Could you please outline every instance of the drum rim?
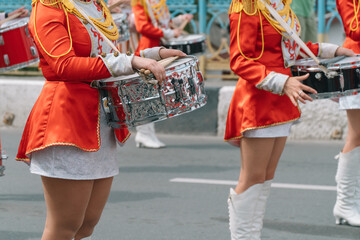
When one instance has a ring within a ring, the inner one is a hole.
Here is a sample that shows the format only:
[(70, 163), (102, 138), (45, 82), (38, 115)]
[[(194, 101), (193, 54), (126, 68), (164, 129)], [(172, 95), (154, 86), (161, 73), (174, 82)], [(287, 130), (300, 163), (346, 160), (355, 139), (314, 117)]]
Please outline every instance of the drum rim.
[(199, 35), (200, 37), (201, 38), (190, 40), (184, 40), (186, 39), (177, 40), (177, 38), (172, 38), (168, 40), (163, 40), (163, 44), (166, 45), (181, 45), (195, 43), (200, 43), (206, 40), (206, 35), (202, 34), (189, 34), (192, 35)]
[[(122, 82), (134, 79), (139, 79), (137, 78), (142, 77), (137, 73), (132, 73), (134, 74), (120, 76), (116, 77), (112, 77), (105, 79), (97, 80), (95, 81), (99, 81), (103, 83), (109, 83)], [(196, 64), (197, 60), (198, 59), (194, 56), (192, 55), (188, 55), (181, 58), (180, 59), (188, 58)], [(177, 66), (179, 65), (172, 66), (171, 64), (177, 63), (175, 62), (178, 60), (176, 60), (168, 66), (165, 68), (173, 68)], [(184, 62), (180, 63), (183, 64)]]
[[(305, 59), (301, 59), (295, 62), (297, 62), (291, 67), (298, 71), (309, 72), (316, 72), (321, 71), (313, 59), (309, 58)], [(351, 61), (344, 63), (333, 63), (328, 65), (328, 69), (331, 70), (339, 70), (341, 69), (346, 70), (355, 68), (360, 67), (360, 54), (356, 54), (356, 57), (350, 57), (353, 58), (358, 58), (358, 61)], [(308, 62), (306, 61), (314, 63), (315, 64), (310, 65), (305, 63)], [(355, 64), (349, 65), (351, 64), (349, 63), (357, 63)], [(345, 60), (340, 60), (340, 62), (343, 61)]]
[[(27, 25), (28, 25), (29, 20), (30, 19), (26, 17), (24, 18), (16, 19), (12, 20), (5, 24), (11, 24), (10, 25), (1, 26), (0, 31), (0, 33), (2, 33), (19, 28), (23, 27)], [(13, 24), (10, 23), (15, 23)]]

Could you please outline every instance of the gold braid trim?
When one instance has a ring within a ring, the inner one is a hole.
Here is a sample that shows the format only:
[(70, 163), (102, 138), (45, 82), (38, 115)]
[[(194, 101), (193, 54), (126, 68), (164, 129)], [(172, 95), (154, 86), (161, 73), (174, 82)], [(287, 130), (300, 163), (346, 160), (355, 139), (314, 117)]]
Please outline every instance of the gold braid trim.
[(229, 14), (234, 13), (239, 13), (242, 11), (243, 11), (248, 15), (252, 15), (256, 14), (257, 10), (257, 5), (255, 4), (256, 0), (232, 0), (229, 10)]
[[(111, 14), (106, 4), (103, 0), (98, 1), (98, 2), (101, 6), (103, 11), (103, 15), (102, 18), (98, 19), (93, 18), (89, 16), (90, 20), (96, 25), (105, 36), (111, 40), (116, 41), (119, 37), (119, 33), (117, 28), (111, 16)], [(69, 0), (32, 0), (32, 5), (34, 5), (38, 2), (46, 6), (54, 6), (54, 8), (56, 4), (61, 4), (66, 11), (66, 12), (71, 13), (83, 20), (85, 20), (85, 19)], [(104, 21), (103, 22), (100, 20), (104, 19)]]
[[(34, 7), (34, 26), (35, 36), (38, 40), (41, 47), (45, 52), (48, 56), (56, 58), (61, 57), (67, 54), (71, 51), (72, 47), (72, 38), (70, 30), (69, 18), (67, 12), (72, 13), (84, 20), (85, 18), (77, 11), (72, 3), (68, 0), (32, 0), (32, 4)], [(50, 6), (63, 9), (66, 16), (69, 37), (70, 39), (70, 47), (66, 52), (59, 55), (53, 55), (48, 52), (43, 46), (41, 41), (38, 36), (37, 32), (36, 23), (36, 11), (38, 2), (46, 6)], [(119, 36), (118, 30), (114, 22), (110, 12), (106, 4), (103, 0), (99, 0), (103, 10), (103, 17), (100, 19), (96, 19), (89, 17), (105, 36), (111, 40), (117, 40)], [(104, 22), (99, 21), (104, 18), (105, 18)]]
[[(153, 12), (156, 19), (158, 20), (160, 16), (162, 16), (167, 7), (166, 2), (166, 0), (160, 0), (160, 2), (156, 4), (152, 5), (151, 6)], [(138, 4), (139, 3), (144, 9), (147, 16), (149, 16), (149, 11), (147, 3), (146, 5), (146, 0), (131, 0), (131, 5), (134, 6)]]
[[(102, 18), (98, 19), (93, 18), (89, 16), (89, 18), (100, 30), (105, 36), (111, 40), (116, 41), (119, 37), (119, 33), (117, 28), (111, 16), (111, 14), (106, 4), (103, 0), (99, 0), (100, 4), (103, 10), (103, 14)], [(69, 0), (62, 0), (62, 2), (66, 10), (70, 13), (72, 13), (78, 17), (84, 20), (86, 20), (84, 16), (79, 12)], [(104, 19), (104, 21), (103, 22), (100, 20)]]
[[(257, 7), (260, 11), (262, 14), (274, 28), (276, 31), (284, 37), (289, 38), (282, 32), (286, 32), (286, 30), (282, 27), (280, 23), (273, 18), (263, 3), (258, 0), (257, 1)], [(291, 23), (290, 27), (293, 28), (295, 23), (295, 18), (299, 24), (299, 22), (295, 14), (292, 10), (290, 6), (292, 0), (281, 0), (284, 5), (284, 6), (283, 10), (277, 11), (281, 17), (285, 16), (285, 17), (284, 21), (287, 22), (291, 17)], [(269, 0), (264, 0), (269, 4), (270, 4)], [(277, 7), (276, 5), (275, 10)], [(300, 33), (300, 28), (299, 31)]]
[[(359, 14), (359, 10), (360, 6), (359, 1), (355, 0), (353, 0), (354, 14), (354, 16), (350, 23), (350, 27), (349, 25), (350, 31), (356, 31), (359, 27), (359, 22), (358, 18)], [(358, 2), (358, 4), (356, 7), (356, 2)], [(355, 27), (353, 27), (354, 23), (355, 21)]]
[[(233, 0), (230, 6), (229, 10), (229, 14), (235, 13), (239, 13), (237, 29), (236, 28), (237, 39), (237, 43), (238, 49), (240, 53), (245, 59), (250, 60), (257, 60), (261, 58), (264, 52), (264, 35), (263, 31), (262, 18), (260, 13), (259, 15), (259, 11), (255, 4), (255, 0)], [(241, 29), (241, 16), (242, 12), (243, 12), (248, 15), (252, 15), (258, 14), (259, 19), (261, 35), (262, 45), (261, 53), (256, 57), (247, 57), (243, 52), (241, 48), (240, 40), (240, 36), (239, 36)]]

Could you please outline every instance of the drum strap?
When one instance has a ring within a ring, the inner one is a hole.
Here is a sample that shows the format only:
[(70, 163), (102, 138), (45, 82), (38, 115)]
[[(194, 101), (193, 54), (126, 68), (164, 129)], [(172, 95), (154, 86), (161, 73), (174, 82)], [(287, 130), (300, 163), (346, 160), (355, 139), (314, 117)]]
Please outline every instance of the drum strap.
[(264, 0), (260, 0), (258, 1), (262, 2), (269, 11), (273, 17), (277, 20), (286, 31), (289, 35), (306, 53), (307, 54), (315, 61), (318, 66), (325, 74), (329, 74), (330, 71), (325, 67), (321, 65), (320, 66), (320, 61), (307, 46), (300, 38), (290, 27), (277, 12), (275, 9), (266, 2)]

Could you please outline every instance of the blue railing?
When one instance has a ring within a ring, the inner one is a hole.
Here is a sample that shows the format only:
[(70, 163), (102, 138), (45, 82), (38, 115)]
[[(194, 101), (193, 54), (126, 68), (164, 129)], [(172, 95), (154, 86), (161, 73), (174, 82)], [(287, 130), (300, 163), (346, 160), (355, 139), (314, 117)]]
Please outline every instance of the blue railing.
[[(318, 31), (319, 41), (322, 42), (325, 40), (325, 36), (329, 33), (331, 25), (333, 24), (334, 20), (338, 20), (341, 24), (342, 21), (341, 18), (338, 13), (336, 7), (336, 1), (334, 0), (318, 0), (317, 3), (318, 26)], [(326, 18), (327, 13), (330, 16), (328, 20)]]
[[(228, 20), (226, 16), (231, 0), (168, 0), (167, 2), (173, 16), (185, 13), (190, 13), (194, 14), (196, 18), (191, 23), (192, 28), (194, 33), (204, 33), (209, 34), (211, 26), (215, 24), (223, 29), (227, 28)], [(331, 25), (335, 19), (339, 20), (341, 23), (341, 20), (336, 10), (336, 4), (335, 0), (317, 0), (317, 10), (319, 22), (318, 23), (318, 27), (319, 35), (326, 34), (329, 32)], [(31, 11), (31, 0), (0, 0), (0, 11), (12, 11), (20, 7), (24, 6)], [(331, 13), (329, 18), (326, 22), (325, 15), (327, 13)]]
[(10, 12), (16, 9), (24, 6), (29, 10), (31, 10), (31, 0), (0, 0), (0, 10), (1, 12), (5, 11), (6, 12)]

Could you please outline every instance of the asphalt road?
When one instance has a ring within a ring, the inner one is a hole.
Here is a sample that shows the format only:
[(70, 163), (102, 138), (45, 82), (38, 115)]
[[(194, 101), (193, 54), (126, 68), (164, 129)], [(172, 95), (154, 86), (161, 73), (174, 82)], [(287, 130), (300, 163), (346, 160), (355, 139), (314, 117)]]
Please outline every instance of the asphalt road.
[[(119, 158), (121, 164), (120, 175), (115, 177), (111, 195), (93, 237), (96, 240), (230, 240), (228, 227), (227, 196), (230, 187), (234, 185), (238, 176), (240, 163), (239, 150), (225, 143), (218, 137), (204, 136), (158, 135), (167, 144), (167, 148), (159, 150), (136, 149), (133, 136), (122, 149)], [(342, 147), (342, 142), (289, 141), (281, 158), (270, 196), (264, 222), (263, 240), (335, 240), (360, 239), (360, 228), (344, 226), (336, 226), (332, 214), (332, 210), (336, 197), (334, 176), (336, 171), (337, 163), (334, 157)], [(40, 239), (46, 212), (40, 178), (29, 173), (26, 164), (14, 161), (22, 129), (0, 128), (3, 149), (8, 153), (10, 159), (5, 162), (6, 166), (5, 176), (0, 178), (0, 240), (29, 240)]]

